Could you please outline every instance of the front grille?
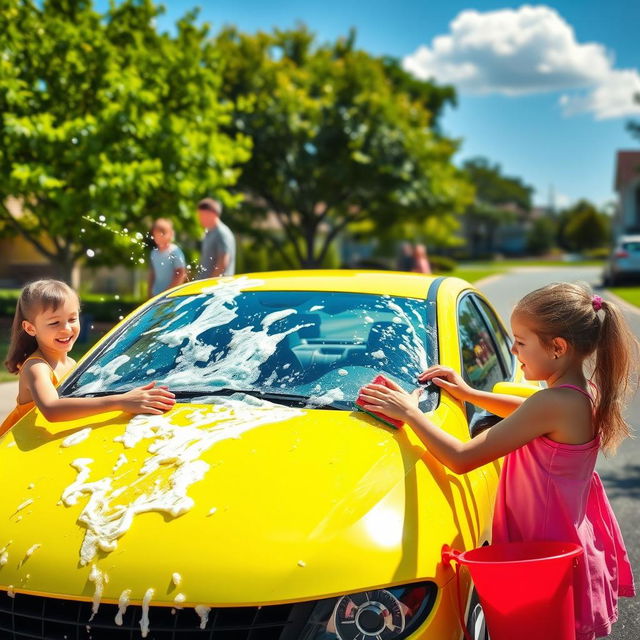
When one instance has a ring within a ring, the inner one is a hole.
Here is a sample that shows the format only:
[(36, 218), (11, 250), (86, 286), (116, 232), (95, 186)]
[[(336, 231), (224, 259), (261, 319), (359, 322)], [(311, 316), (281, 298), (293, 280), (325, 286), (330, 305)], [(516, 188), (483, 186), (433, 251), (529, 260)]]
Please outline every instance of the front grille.
[[(91, 603), (19, 594), (12, 598), (3, 591), (0, 595), (0, 640), (137, 640), (141, 637), (140, 620), (142, 613), (141, 606), (130, 605), (125, 612), (122, 626), (116, 625), (114, 620), (118, 607), (112, 604), (101, 604), (97, 614), (90, 623)], [(257, 607), (219, 608), (210, 610), (208, 623), (203, 631), (199, 628), (201, 620), (192, 608), (178, 609), (173, 610), (169, 607), (150, 607), (148, 640), (285, 640), (298, 638), (297, 631), (305, 625), (313, 602), (298, 605), (289, 604)]]

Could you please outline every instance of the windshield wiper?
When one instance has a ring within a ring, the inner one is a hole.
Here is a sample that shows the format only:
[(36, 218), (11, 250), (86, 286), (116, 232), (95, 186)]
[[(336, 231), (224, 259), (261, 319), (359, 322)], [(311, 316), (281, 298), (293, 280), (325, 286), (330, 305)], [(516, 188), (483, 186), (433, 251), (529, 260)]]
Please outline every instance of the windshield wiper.
[[(314, 403), (307, 395), (285, 393), (269, 391), (262, 391), (258, 389), (246, 389), (227, 387), (219, 387), (215, 388), (180, 390), (169, 389), (175, 394), (176, 400), (185, 400), (195, 398), (211, 396), (230, 396), (236, 394), (245, 394), (256, 398), (279, 403), (283, 403), (306, 408), (316, 408), (338, 410), (342, 408), (333, 403), (324, 404)], [(129, 388), (105, 391), (92, 392), (75, 395), (71, 394), (64, 397), (102, 397), (110, 395), (116, 395), (128, 392), (134, 387)]]
[(309, 397), (305, 395), (268, 391), (262, 391), (258, 389), (245, 389), (226, 387), (195, 390), (171, 390), (175, 395), (177, 400), (211, 396), (229, 396), (235, 394), (244, 394), (261, 399), (266, 400), (290, 404), (307, 408), (311, 405), (311, 408), (324, 408), (337, 410), (341, 408), (332, 403), (326, 404), (318, 404), (311, 402)]

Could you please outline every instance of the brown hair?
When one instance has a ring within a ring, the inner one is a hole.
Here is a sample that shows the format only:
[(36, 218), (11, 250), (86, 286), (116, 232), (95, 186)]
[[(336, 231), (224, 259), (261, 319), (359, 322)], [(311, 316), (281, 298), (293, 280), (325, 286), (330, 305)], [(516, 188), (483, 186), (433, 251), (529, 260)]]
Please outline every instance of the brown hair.
[(568, 283), (554, 283), (531, 292), (516, 305), (514, 312), (528, 317), (531, 321), (533, 331), (537, 334), (543, 345), (549, 345), (554, 338), (561, 337), (571, 345), (578, 355), (586, 359), (592, 356), (593, 372), (592, 377), (597, 388), (594, 419), (596, 433), (600, 435), (601, 447), (606, 451), (613, 452), (622, 440), (632, 434), (622, 414), (624, 400), (629, 388), (630, 374), (637, 369), (639, 345), (617, 306), (609, 301), (598, 299), (594, 304), (594, 296), (588, 286)]
[(172, 222), (168, 219), (164, 218), (157, 218), (153, 223), (151, 228), (151, 232), (155, 231), (157, 228), (168, 227), (172, 233), (174, 231)]
[(33, 322), (37, 314), (50, 309), (55, 311), (70, 297), (78, 299), (76, 292), (64, 282), (56, 280), (38, 280), (24, 287), (18, 300), (12, 326), (11, 338), (5, 365), (9, 372), (17, 374), (25, 360), (39, 348), (36, 338), (25, 332), (22, 325), (23, 321)]
[(218, 201), (212, 198), (204, 198), (199, 202), (197, 206), (197, 210), (203, 210), (210, 211), (217, 214), (218, 216), (222, 216), (222, 204)]

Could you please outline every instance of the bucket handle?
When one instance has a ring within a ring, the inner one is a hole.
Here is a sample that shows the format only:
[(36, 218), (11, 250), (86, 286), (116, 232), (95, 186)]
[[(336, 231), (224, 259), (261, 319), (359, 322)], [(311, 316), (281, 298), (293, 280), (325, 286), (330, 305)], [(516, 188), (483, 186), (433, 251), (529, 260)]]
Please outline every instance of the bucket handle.
[(457, 603), (458, 604), (457, 611), (459, 623), (464, 635), (465, 640), (472, 640), (468, 631), (467, 626), (464, 620), (464, 609), (462, 603), (462, 598), (460, 580), (460, 572), (462, 565), (460, 561), (461, 552), (445, 544), (442, 548), (441, 553), (442, 561), (445, 566), (451, 566), (451, 562), (455, 562), (455, 568)]

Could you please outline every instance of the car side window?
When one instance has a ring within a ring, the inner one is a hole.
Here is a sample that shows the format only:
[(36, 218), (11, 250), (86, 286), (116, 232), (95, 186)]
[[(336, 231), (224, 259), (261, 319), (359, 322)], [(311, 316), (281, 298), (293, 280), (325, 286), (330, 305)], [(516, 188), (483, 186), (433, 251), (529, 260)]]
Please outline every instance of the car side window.
[(476, 297), (476, 301), (481, 308), (491, 327), (493, 337), (500, 353), (505, 370), (504, 372), (507, 378), (512, 378), (514, 371), (514, 357), (510, 349), (510, 340), (506, 332), (492, 309), (488, 306), (484, 300)]
[(491, 391), (495, 383), (505, 379), (490, 331), (481, 314), (474, 304), (471, 296), (467, 295), (460, 302), (458, 312), (458, 322), (462, 363), (462, 375), (470, 385), (480, 390)]

